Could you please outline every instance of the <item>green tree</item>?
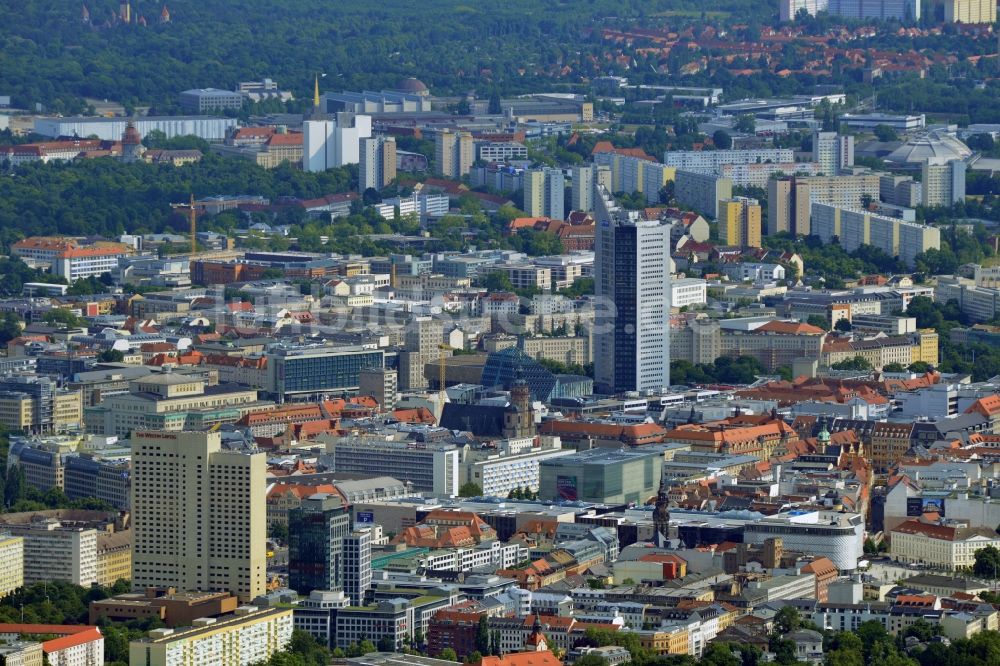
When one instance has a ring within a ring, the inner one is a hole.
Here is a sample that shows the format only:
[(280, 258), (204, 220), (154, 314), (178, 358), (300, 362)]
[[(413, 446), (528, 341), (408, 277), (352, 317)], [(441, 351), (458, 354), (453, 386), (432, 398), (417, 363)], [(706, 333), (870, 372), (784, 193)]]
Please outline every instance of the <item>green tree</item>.
[(459, 487), (459, 497), (480, 497), (483, 493), (482, 487), (475, 483), (470, 481)]
[(514, 288), (513, 284), (510, 280), (506, 273), (495, 271), (486, 275), (483, 281), (483, 286), (490, 292), (513, 292)]
[(108, 363), (121, 363), (124, 359), (124, 354), (122, 351), (114, 349), (107, 349), (99, 353), (97, 357), (97, 361)]
[(55, 326), (60, 326), (70, 328), (80, 327), (84, 325), (84, 320), (66, 308), (54, 308), (46, 312), (43, 317), (43, 321), (48, 324)]
[(905, 372), (906, 368), (902, 364), (898, 363), (891, 363), (886, 365), (882, 367), (883, 372), (896, 373)]
[(730, 135), (725, 130), (719, 129), (714, 132), (713, 137), (713, 142), (716, 147), (721, 150), (731, 149), (733, 143)]
[(780, 635), (784, 635), (796, 630), (802, 626), (802, 621), (799, 612), (793, 606), (784, 606), (775, 614), (774, 621), (775, 632)]
[(873, 132), (877, 139), (882, 142), (890, 142), (898, 140), (898, 135), (894, 129), (888, 125), (880, 124), (873, 129)]
[(449, 647), (445, 647), (437, 656), (437, 658), (443, 660), (457, 662), (458, 660), (458, 656), (453, 648)]
[(850, 321), (846, 318), (839, 318), (834, 327), (835, 330), (843, 332), (848, 332), (852, 331), (853, 327)]
[(22, 323), (19, 317), (14, 312), (4, 312), (0, 314), (0, 345), (5, 345), (11, 340), (20, 336), (22, 329)]
[(573, 662), (574, 666), (609, 666), (608, 660), (597, 655), (591, 654), (586, 654)]
[(872, 367), (871, 363), (861, 356), (855, 356), (852, 358), (848, 359), (832, 364), (830, 368), (838, 370), (859, 371), (865, 371), (872, 370)]
[(806, 323), (810, 325), (818, 327), (825, 331), (829, 331), (830, 327), (829, 320), (825, 316), (813, 314), (808, 316)]
[(488, 621), (485, 615), (479, 618), (475, 640), (476, 651), (483, 655), (490, 655), (490, 637)]
[(907, 368), (910, 371), (916, 373), (925, 373), (933, 370), (933, 366), (926, 362), (922, 361), (918, 361), (910, 364)]
[(1000, 550), (994, 546), (989, 546), (975, 551), (974, 555), (973, 574), (981, 578), (987, 578), (994, 579), (1000, 577)]

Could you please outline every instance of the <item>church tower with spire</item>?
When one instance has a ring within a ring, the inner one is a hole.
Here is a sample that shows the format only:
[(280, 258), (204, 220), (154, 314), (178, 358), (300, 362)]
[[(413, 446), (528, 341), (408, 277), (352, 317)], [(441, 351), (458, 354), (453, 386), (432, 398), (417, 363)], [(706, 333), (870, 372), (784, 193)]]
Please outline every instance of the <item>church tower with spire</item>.
[(662, 474), (653, 513), (654, 531), (654, 542), (657, 547), (667, 548), (678, 539), (678, 529), (670, 524), (668, 487), (665, 478)]
[(535, 433), (534, 415), (531, 403), (531, 394), (530, 387), (523, 377), (523, 372), (520, 366), (517, 370), (516, 378), (510, 389), (510, 403), (505, 411), (504, 416), (503, 436), (508, 439), (513, 439), (534, 437)]

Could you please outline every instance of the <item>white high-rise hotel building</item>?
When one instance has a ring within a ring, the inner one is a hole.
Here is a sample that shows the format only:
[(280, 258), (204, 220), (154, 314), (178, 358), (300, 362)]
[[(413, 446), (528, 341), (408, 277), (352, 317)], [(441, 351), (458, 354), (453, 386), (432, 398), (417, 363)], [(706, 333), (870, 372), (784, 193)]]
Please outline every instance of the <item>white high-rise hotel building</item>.
[(671, 225), (665, 222), (640, 220), (637, 213), (620, 210), (606, 189), (602, 187), (595, 192), (597, 227), (595, 265), (594, 273), (598, 312), (595, 324), (595, 385), (599, 390), (609, 392), (634, 391), (659, 391), (669, 386), (669, 328), (671, 282), (670, 235)]

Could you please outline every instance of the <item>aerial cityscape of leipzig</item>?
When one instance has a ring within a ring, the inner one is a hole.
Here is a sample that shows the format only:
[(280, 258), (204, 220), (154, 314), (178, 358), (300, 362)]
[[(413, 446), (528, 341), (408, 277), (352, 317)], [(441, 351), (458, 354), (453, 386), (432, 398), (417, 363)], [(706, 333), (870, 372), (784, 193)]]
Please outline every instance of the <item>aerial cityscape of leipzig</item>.
[(0, 666), (1000, 666), (1000, 25), (993, 0), (12, 0), (0, 3)]

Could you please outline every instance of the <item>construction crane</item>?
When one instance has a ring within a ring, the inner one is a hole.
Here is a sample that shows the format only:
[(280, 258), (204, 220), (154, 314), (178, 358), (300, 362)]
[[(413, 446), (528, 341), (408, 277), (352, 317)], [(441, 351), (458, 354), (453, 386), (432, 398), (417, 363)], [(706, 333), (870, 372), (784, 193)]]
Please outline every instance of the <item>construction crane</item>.
[(172, 209), (179, 210), (187, 209), (190, 223), (190, 234), (191, 256), (195, 255), (197, 250), (196, 234), (197, 232), (197, 213), (195, 205), (195, 199), (192, 192), (188, 203), (170, 204)]

